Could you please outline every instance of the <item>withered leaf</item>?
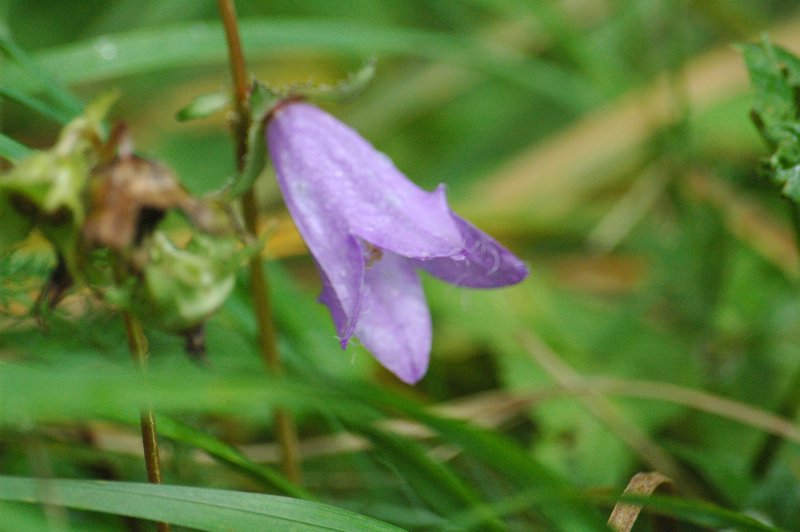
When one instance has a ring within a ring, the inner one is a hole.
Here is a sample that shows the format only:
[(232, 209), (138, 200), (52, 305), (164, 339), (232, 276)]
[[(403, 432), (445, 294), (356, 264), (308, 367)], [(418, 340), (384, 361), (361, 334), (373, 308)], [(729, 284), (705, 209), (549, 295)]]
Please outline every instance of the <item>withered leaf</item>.
[(131, 154), (123, 154), (109, 163), (99, 166), (92, 174), (89, 190), (89, 213), (83, 228), (84, 239), (91, 246), (107, 247), (119, 251), (140, 243), (142, 238), (151, 232), (168, 210), (175, 208), (182, 210), (191, 220), (202, 226), (211, 216), (207, 211), (208, 207), (188, 193), (171, 170), (162, 164)]
[[(652, 472), (642, 472), (638, 473), (631, 478), (624, 492), (625, 494), (645, 496), (649, 496), (661, 489), (671, 493), (675, 488), (671, 479), (660, 473), (654, 471)], [(642, 510), (642, 506), (625, 502), (617, 502), (608, 521), (610, 528), (616, 532), (630, 532), (637, 520)], [(658, 526), (657, 530), (661, 530), (662, 521)], [(663, 529), (673, 530), (671, 527)]]

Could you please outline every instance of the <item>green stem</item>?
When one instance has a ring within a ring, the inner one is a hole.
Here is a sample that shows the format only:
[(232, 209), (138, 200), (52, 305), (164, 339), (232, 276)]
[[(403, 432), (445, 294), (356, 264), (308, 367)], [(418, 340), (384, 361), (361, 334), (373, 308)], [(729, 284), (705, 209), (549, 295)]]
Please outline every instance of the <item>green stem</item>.
[[(140, 423), (145, 463), (149, 482), (155, 484), (161, 484), (162, 480), (160, 457), (158, 443), (158, 437), (154, 414), (151, 406), (141, 407), (140, 414)], [(125, 325), (129, 347), (134, 364), (145, 374), (147, 367), (148, 347), (141, 323), (137, 318), (128, 312), (123, 312), (123, 318)], [(167, 532), (171, 529), (169, 523), (157, 522), (157, 528), (158, 532)]]
[[(236, 147), (237, 168), (241, 172), (245, 166), (247, 154), (247, 133), (252, 119), (248, 105), (248, 78), (239, 35), (236, 13), (233, 0), (218, 0), (218, 6), (225, 31), (234, 86), (235, 106), (235, 116), (232, 126)], [(263, 360), (267, 368), (276, 375), (282, 374), (283, 368), (277, 348), (269, 296), (269, 288), (261, 257), (255, 254), (249, 261), (251, 294), (258, 329), (259, 349)], [(302, 483), (296, 428), (289, 412), (281, 408), (277, 408), (274, 413), (274, 419), (276, 432), (282, 452), (282, 469), (288, 478), (298, 484)], [(258, 237), (258, 211), (255, 193), (252, 188), (243, 194), (241, 202), (246, 229), (251, 236)]]

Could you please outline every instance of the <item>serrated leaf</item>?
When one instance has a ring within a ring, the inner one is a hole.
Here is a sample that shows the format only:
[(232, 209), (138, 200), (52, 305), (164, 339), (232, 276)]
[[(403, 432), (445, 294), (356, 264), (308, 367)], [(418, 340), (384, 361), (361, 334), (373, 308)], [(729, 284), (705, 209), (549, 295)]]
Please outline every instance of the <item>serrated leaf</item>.
[(792, 55), (773, 46), (769, 41), (765, 40), (759, 44), (748, 44), (740, 46), (749, 74), (751, 84), (754, 90), (753, 109), (762, 123), (761, 131), (766, 140), (770, 145), (775, 146), (786, 136), (786, 126), (797, 118), (797, 108), (787, 66), (794, 63), (783, 60)]
[(747, 44), (740, 47), (747, 67), (754, 92), (752, 118), (762, 137), (773, 153), (765, 162), (763, 169), (765, 176), (779, 186), (783, 195), (794, 202), (800, 202), (800, 106), (800, 59), (786, 50), (771, 44), (765, 37), (760, 44)]

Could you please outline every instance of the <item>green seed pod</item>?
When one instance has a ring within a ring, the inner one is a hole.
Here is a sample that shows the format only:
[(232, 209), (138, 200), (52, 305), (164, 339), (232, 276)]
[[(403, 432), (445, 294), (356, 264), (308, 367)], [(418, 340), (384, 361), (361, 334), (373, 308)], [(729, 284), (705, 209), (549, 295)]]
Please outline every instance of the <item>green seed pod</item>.
[(149, 257), (143, 271), (142, 280), (135, 288), (134, 309), (141, 317), (159, 328), (172, 332), (183, 332), (203, 322), (219, 308), (234, 288), (236, 272), (245, 256), (251, 253), (249, 249), (239, 250), (236, 239), (195, 234), (185, 249), (178, 248), (162, 232), (156, 231), (149, 242)]

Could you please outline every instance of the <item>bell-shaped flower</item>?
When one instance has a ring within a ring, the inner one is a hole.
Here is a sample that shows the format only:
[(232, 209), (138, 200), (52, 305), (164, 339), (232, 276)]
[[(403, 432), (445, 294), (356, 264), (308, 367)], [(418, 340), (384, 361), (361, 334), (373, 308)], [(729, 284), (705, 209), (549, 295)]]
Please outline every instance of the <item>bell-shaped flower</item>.
[(388, 369), (408, 384), (417, 382), (426, 372), (431, 348), (431, 319), (417, 270), (421, 269), (451, 284), (474, 288), (498, 287), (519, 282), (527, 276), (527, 268), (521, 260), (486, 234), (452, 212), (447, 205), (443, 184), (431, 192), (420, 189), (401, 173), (392, 162), (349, 127), (311, 104), (295, 101), (281, 102), (271, 116), (267, 131), (268, 147), (288, 210), (315, 260), (322, 277), (323, 290), (319, 300), (329, 307), (343, 349), (353, 335)]

